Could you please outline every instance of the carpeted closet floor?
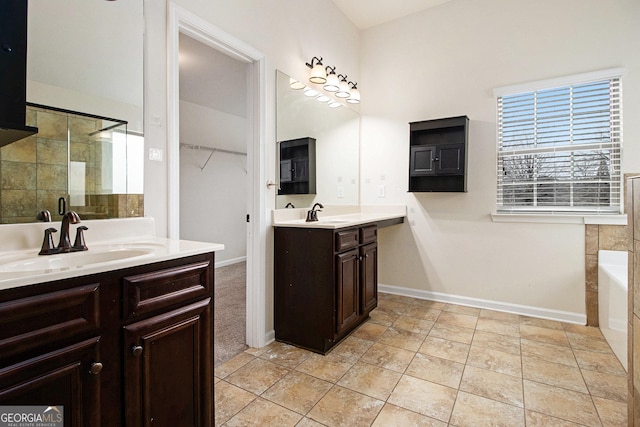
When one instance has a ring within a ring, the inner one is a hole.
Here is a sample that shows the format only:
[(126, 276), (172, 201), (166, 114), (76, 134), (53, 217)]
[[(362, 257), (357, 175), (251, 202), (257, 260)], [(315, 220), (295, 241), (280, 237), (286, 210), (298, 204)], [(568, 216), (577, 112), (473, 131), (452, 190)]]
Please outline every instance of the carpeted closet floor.
[(241, 262), (232, 265), (216, 268), (214, 279), (215, 286), (214, 301), (214, 354), (216, 367), (247, 349), (246, 343), (246, 262)]

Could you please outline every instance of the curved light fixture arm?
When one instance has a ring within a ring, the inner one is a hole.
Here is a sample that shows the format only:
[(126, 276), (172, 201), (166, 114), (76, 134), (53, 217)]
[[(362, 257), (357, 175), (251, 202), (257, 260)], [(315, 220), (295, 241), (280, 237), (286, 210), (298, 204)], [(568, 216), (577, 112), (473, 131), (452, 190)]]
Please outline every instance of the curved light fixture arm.
[[(322, 57), (318, 58), (319, 57), (314, 56), (311, 61), (310, 63), (305, 63), (306, 66), (313, 69), (314, 65), (322, 65), (322, 61), (323, 59)], [(315, 64), (314, 62), (315, 60)]]

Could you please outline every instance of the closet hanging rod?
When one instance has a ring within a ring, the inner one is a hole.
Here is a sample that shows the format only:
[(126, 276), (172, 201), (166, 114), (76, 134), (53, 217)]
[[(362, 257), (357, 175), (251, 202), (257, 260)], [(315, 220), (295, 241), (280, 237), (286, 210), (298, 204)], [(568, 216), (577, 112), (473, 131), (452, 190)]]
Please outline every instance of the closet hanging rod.
[(180, 143), (180, 147), (183, 147), (189, 149), (199, 150), (203, 150), (215, 152), (220, 152), (239, 155), (244, 155), (246, 157), (247, 153), (231, 150), (217, 148), (205, 146), (189, 144), (185, 143)]

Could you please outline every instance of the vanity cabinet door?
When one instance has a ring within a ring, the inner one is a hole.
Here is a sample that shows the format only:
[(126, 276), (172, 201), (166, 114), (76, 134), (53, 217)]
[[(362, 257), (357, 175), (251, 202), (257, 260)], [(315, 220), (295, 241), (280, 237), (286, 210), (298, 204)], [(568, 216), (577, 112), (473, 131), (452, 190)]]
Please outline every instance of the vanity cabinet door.
[(336, 334), (339, 336), (346, 331), (360, 319), (359, 284), (359, 253), (358, 248), (336, 255), (336, 290), (337, 294), (336, 315)]
[(213, 354), (211, 297), (181, 308), (124, 326), (124, 381), (126, 426), (159, 426), (163, 427), (184, 426), (200, 426), (205, 427), (213, 425)]
[(40, 406), (62, 408), (64, 416), (64, 425), (73, 427), (100, 426), (100, 382), (102, 366), (99, 356), (99, 336), (67, 347), (28, 359), (17, 364), (0, 369), (0, 405)]
[(362, 295), (362, 314), (366, 317), (377, 305), (377, 284), (378, 280), (377, 273), (377, 243), (373, 243), (362, 246), (360, 249), (360, 253), (361, 261), (360, 265), (361, 271)]

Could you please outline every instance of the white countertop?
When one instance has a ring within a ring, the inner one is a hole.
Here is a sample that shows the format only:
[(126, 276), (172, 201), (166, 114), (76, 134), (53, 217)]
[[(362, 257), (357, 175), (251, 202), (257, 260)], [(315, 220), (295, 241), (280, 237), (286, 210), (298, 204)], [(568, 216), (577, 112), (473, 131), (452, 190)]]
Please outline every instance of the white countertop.
[[(60, 228), (58, 223), (43, 223), (8, 225), (0, 225), (0, 284), (0, 290), (126, 268), (194, 255), (223, 250), (223, 244), (161, 238), (154, 235), (154, 224), (152, 218), (137, 218), (133, 219), (84, 221), (80, 224), (90, 227), (84, 234), (89, 251), (38, 256), (45, 228), (51, 227)], [(75, 235), (75, 225), (70, 230), (72, 242)], [(53, 237), (56, 242), (58, 237), (56, 232)], [(39, 241), (34, 248), (34, 241)]]
[(272, 226), (277, 227), (315, 228), (332, 229), (337, 229), (350, 227), (375, 222), (406, 217), (406, 205), (363, 205), (353, 206), (326, 206), (317, 213), (318, 221), (306, 222), (307, 211), (311, 208), (285, 209), (280, 209), (272, 211)]

